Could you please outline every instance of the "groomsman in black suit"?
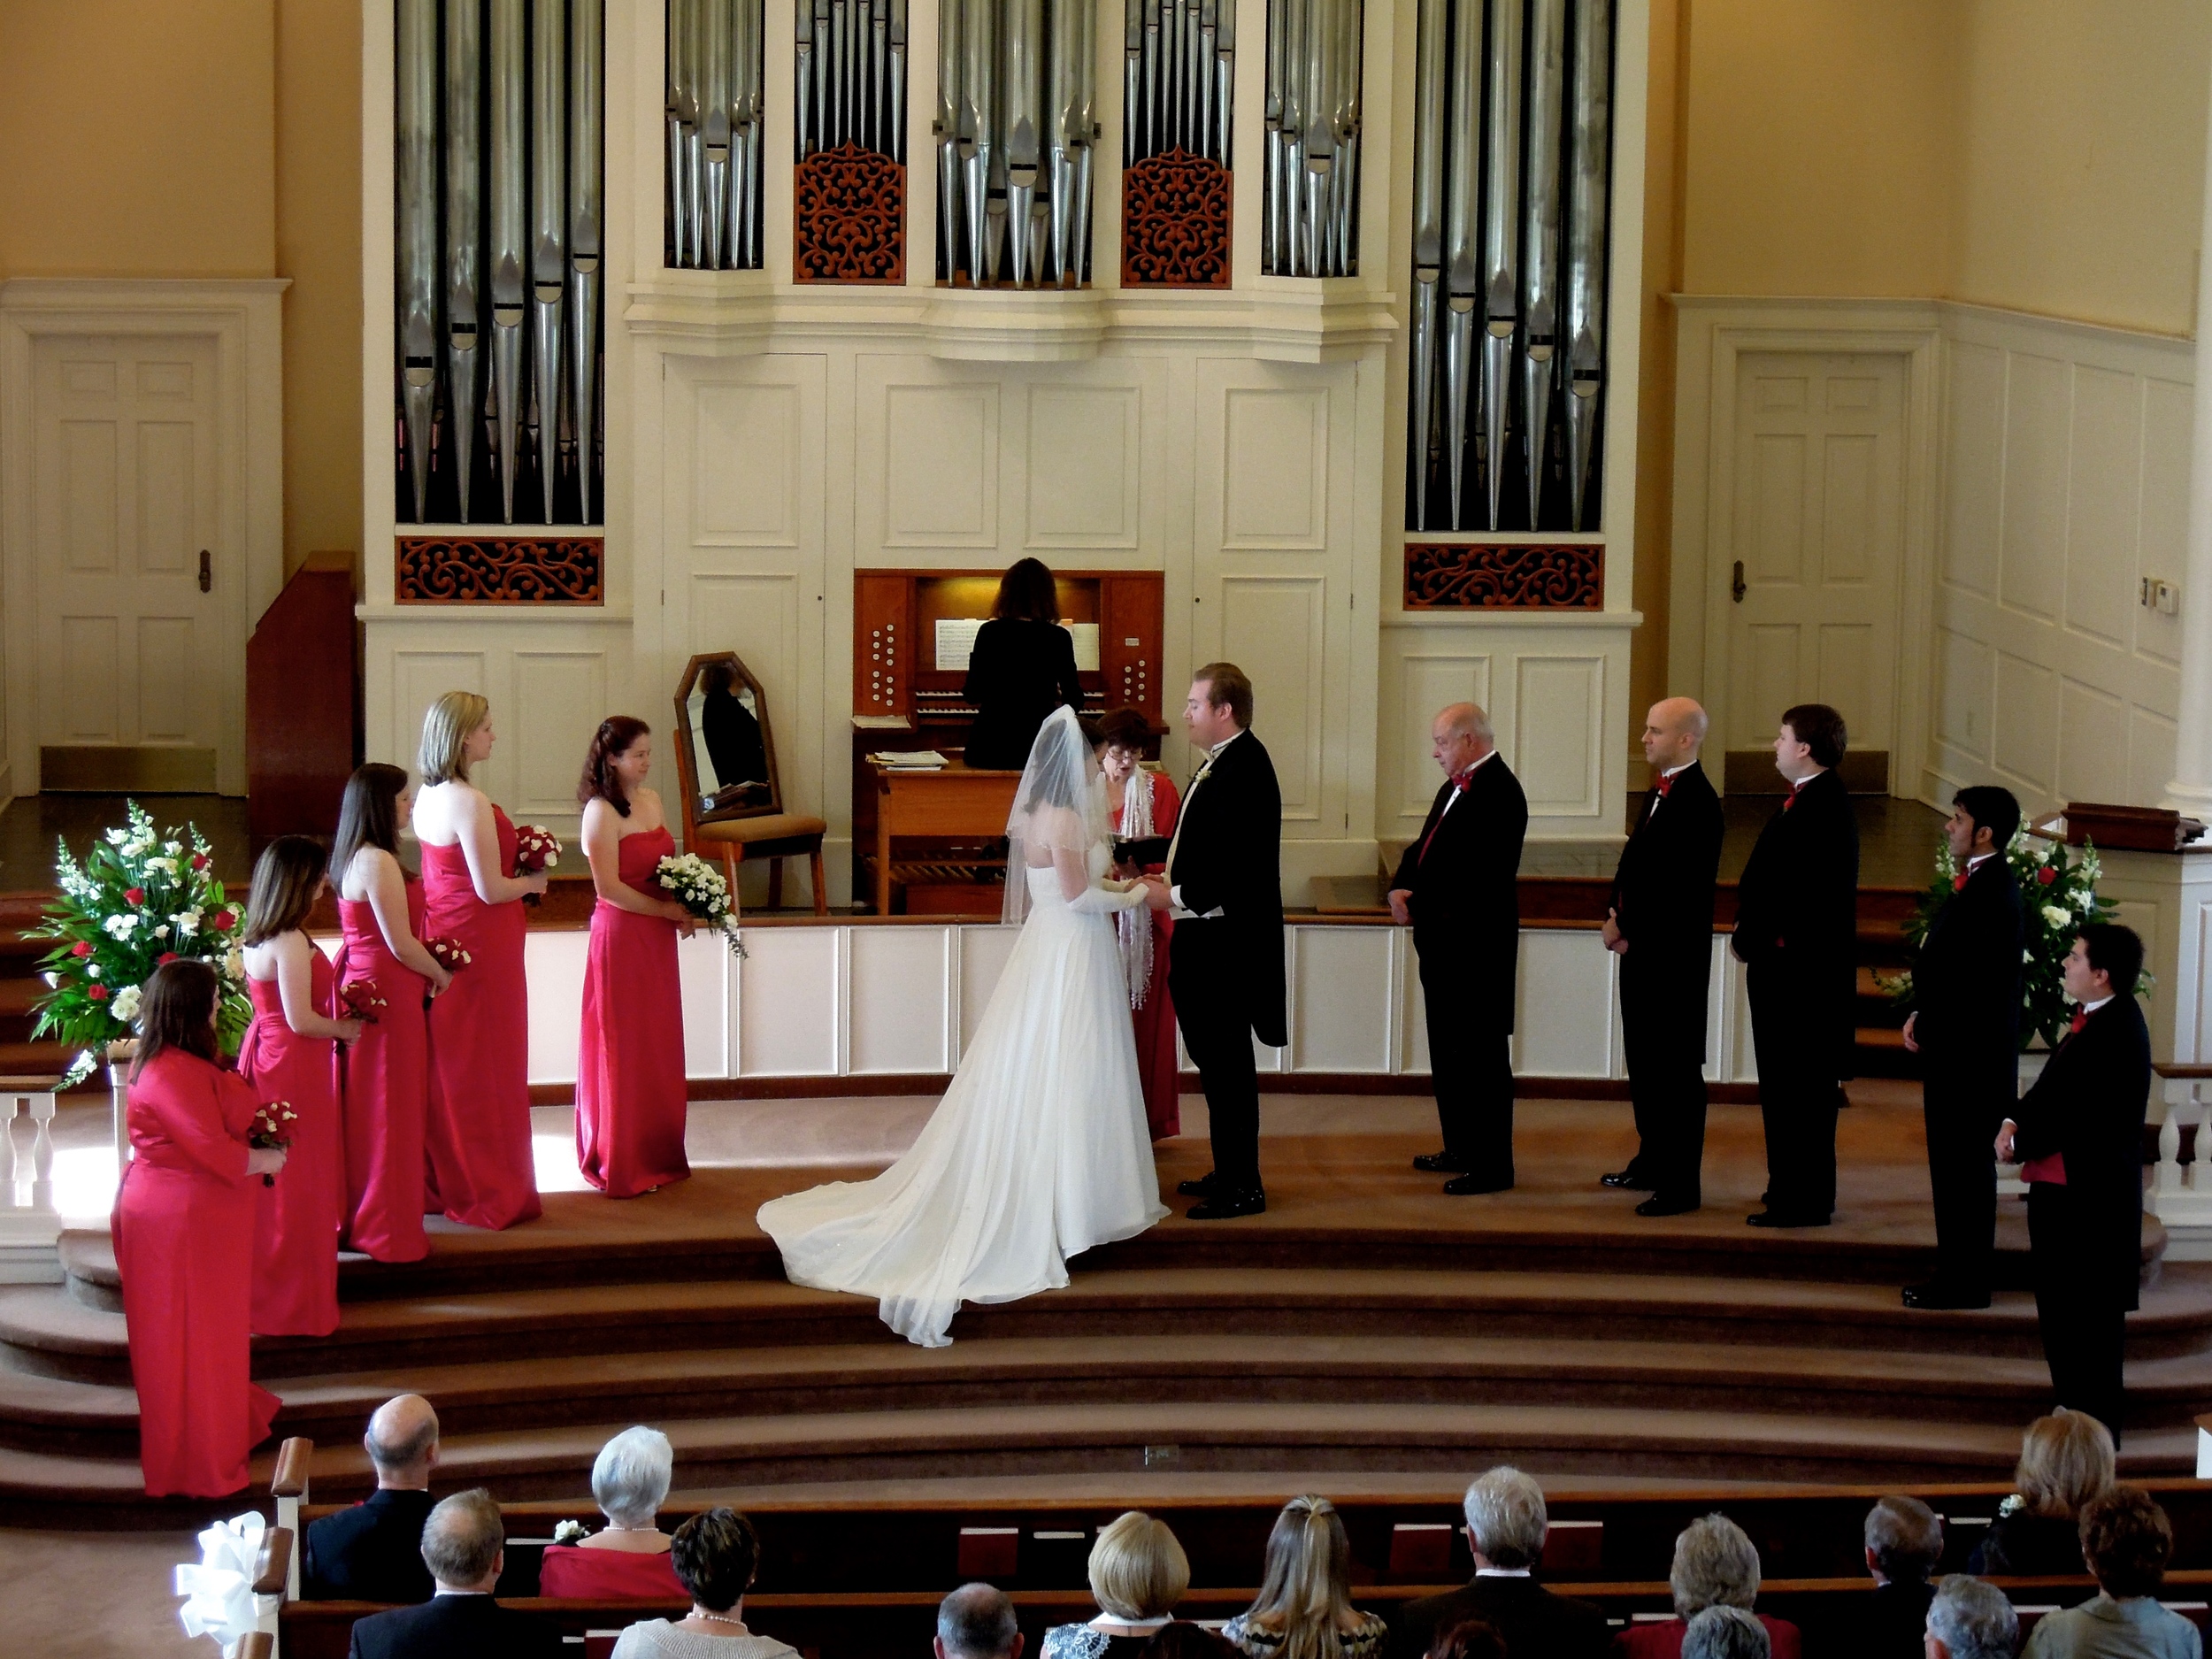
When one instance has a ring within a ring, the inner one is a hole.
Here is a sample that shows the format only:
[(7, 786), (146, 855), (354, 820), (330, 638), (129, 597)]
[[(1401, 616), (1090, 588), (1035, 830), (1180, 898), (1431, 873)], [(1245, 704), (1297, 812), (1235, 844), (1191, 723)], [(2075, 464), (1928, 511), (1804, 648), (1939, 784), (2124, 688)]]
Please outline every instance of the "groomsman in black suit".
[(1924, 1125), (1937, 1237), (1937, 1263), (1933, 1279), (1902, 1291), (1905, 1306), (1926, 1309), (1979, 1309), (1990, 1306), (1996, 1200), (1993, 1138), (2017, 1096), (2024, 919), (2019, 892), (2004, 851), (2021, 819), (2017, 801), (2006, 788), (1976, 785), (1958, 791), (1945, 830), (1957, 868), (1953, 891), (1921, 944), (1913, 972), (1914, 1010), (1903, 1026), (1906, 1048), (1923, 1056)]
[(1636, 1213), (1651, 1217), (1694, 1211), (1701, 1204), (1701, 1164), (1708, 1095), (1702, 1073), (1717, 873), (1725, 825), (1720, 803), (1698, 759), (1709, 719), (1694, 700), (1678, 696), (1652, 705), (1642, 736), (1645, 756), (1655, 773), (1653, 788), (1620, 858), (1602, 937), (1620, 959), (1618, 976), (1626, 1064), (1640, 1148), (1625, 1170), (1602, 1176), (1604, 1186), (1649, 1192)]
[(1847, 794), (1838, 771), (1847, 742), (1844, 718), (1827, 704), (1801, 704), (1784, 712), (1773, 747), (1778, 767), (1793, 791), (1764, 826), (1740, 881), (1732, 950), (1745, 963), (1769, 1169), (1765, 1210), (1747, 1218), (1755, 1227), (1829, 1225), (1836, 1200), (1835, 1129), (1843, 1079), (1850, 1075), (1855, 1028), (1855, 909), (1859, 841)]
[(1168, 980), (1183, 1039), (1208, 1102), (1214, 1168), (1205, 1177), (1180, 1183), (1180, 1192), (1203, 1200), (1187, 1213), (1192, 1219), (1226, 1218), (1262, 1213), (1266, 1207), (1258, 1160), (1258, 1092), (1252, 1039), (1279, 1048), (1287, 1044), (1283, 924), (1279, 875), (1281, 795), (1271, 757), (1250, 730), (1254, 698), (1249, 680), (1234, 664), (1215, 662), (1197, 671), (1184, 712), (1192, 742), (1208, 754), (1186, 790), (1162, 878), (1149, 878), (1148, 903), (1174, 914)]
[(2078, 1004), (2070, 1030), (1997, 1136), (1993, 1152), (2000, 1161), (2021, 1160), (2027, 1182), (2032, 1271), (2041, 1337), (2058, 1403), (2097, 1417), (2120, 1442), (2124, 1398), (2124, 1316), (2139, 1306), (2143, 1189), (2143, 1133), (2152, 1076), (2149, 1033), (2135, 994), (2145, 952), (2133, 931), (2115, 924), (2093, 923), (2083, 927), (2062, 967), (2064, 989)]
[(1492, 724), (1478, 705), (1463, 702), (1441, 710), (1432, 725), (1432, 755), (1446, 775), (1420, 834), (1402, 857), (1387, 897), (1394, 920), (1412, 926), (1425, 1004), (1433, 1086), (1444, 1144), (1440, 1152), (1415, 1157), (1417, 1171), (1454, 1173), (1442, 1190), (1458, 1195), (1509, 1190), (1515, 1183), (1512, 1138), (1514, 1084), (1510, 1059), (1518, 947), (1517, 870), (1528, 816), (1525, 793), (1496, 749)]

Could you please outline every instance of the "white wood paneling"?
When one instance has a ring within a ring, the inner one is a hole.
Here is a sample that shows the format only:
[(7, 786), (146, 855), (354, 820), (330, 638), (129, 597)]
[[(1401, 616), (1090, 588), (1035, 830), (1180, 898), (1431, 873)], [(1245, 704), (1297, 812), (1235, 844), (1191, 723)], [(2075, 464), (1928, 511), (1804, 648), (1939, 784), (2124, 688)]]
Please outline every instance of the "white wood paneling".
[(736, 1019), (741, 963), (719, 937), (702, 932), (678, 944), (682, 1002), (686, 1077), (720, 1078), (737, 1075)]
[(991, 926), (970, 926), (960, 929), (959, 1040), (963, 1053), (975, 1035), (1019, 936), (1019, 929)]
[(1292, 1061), (1294, 1070), (1386, 1073), (1393, 1070), (1396, 1034), (1391, 1005), (1394, 938), (1389, 929), (1302, 929), (1295, 955), (1296, 985), (1291, 995), (1297, 1018), (1292, 1030)]
[(850, 929), (826, 928), (754, 929), (748, 938), (748, 954), (738, 976), (738, 1074), (747, 1076), (785, 1075), (836, 1075), (844, 1070), (843, 1022), (846, 1005), (842, 972), (843, 946)]
[(1514, 741), (1510, 757), (1527, 796), (1531, 818), (1600, 818), (1601, 757), (1606, 712), (1605, 657), (1599, 656), (1531, 654), (1515, 659), (1516, 695), (1512, 716)]
[(525, 964), (529, 1008), (529, 1081), (534, 1084), (574, 1083), (577, 1076), (582, 990), (589, 937), (585, 931), (538, 930), (525, 936)]
[(935, 1072), (952, 1070), (951, 1016), (956, 984), (956, 927), (885, 927), (851, 929), (848, 954), (849, 1024), (847, 1070), (852, 1074)]
[(517, 649), (513, 653), (510, 725), (519, 727), (511, 737), (513, 784), (506, 803), (511, 812), (563, 816), (578, 811), (574, 796), (584, 756), (602, 719), (611, 710), (608, 656), (605, 650)]
[(1617, 1008), (1615, 987), (1617, 960), (1588, 930), (1524, 930), (1517, 978), (1514, 1058), (1517, 1071), (1542, 1076), (1608, 1078), (1615, 1075)]

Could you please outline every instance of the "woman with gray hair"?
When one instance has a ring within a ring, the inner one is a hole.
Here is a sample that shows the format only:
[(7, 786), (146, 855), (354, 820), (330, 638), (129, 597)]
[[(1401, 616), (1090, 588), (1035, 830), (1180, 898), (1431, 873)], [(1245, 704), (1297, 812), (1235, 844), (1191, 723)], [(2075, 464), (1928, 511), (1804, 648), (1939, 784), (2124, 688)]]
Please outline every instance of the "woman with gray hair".
[(1741, 1529), (1722, 1514), (1713, 1513), (1694, 1521), (1678, 1536), (1670, 1578), (1676, 1619), (1628, 1627), (1617, 1636), (1613, 1651), (1623, 1659), (1683, 1659), (1690, 1622), (1710, 1607), (1740, 1609), (1765, 1631), (1771, 1659), (1801, 1659), (1801, 1636), (1794, 1624), (1751, 1614), (1761, 1579), (1757, 1549)]
[(657, 1430), (639, 1426), (624, 1430), (603, 1445), (591, 1472), (594, 1498), (609, 1523), (604, 1530), (589, 1535), (580, 1523), (564, 1521), (557, 1531), (557, 1542), (545, 1549), (541, 1572), (541, 1594), (548, 1597), (625, 1598), (677, 1601), (687, 1594), (671, 1564), (672, 1538), (657, 1528), (657, 1513), (665, 1499), (672, 1477), (672, 1448), (666, 1436)]
[(1767, 1632), (1756, 1617), (1742, 1609), (1727, 1605), (1716, 1605), (1703, 1609), (1688, 1621), (1681, 1649), (1684, 1659), (1770, 1659), (1771, 1645)]
[(1991, 1584), (1967, 1575), (1953, 1574), (1939, 1580), (1924, 1621), (1929, 1659), (2013, 1659), (2017, 1641), (2017, 1616), (2006, 1595)]

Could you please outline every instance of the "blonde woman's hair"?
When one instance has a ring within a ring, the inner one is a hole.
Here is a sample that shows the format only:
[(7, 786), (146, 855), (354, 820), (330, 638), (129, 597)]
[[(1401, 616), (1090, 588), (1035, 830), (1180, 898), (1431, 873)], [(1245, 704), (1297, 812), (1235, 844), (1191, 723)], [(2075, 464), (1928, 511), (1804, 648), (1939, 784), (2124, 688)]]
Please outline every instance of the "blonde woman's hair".
[(441, 695), (426, 712), (417, 764), (425, 787), (468, 779), (468, 765), (465, 748), (467, 738), (488, 718), (489, 703), (484, 696), (465, 690), (452, 690)]
[(1339, 1632), (1352, 1614), (1348, 1591), (1351, 1554), (1345, 1528), (1332, 1502), (1320, 1496), (1302, 1495), (1289, 1501), (1278, 1517), (1266, 1545), (1264, 1582), (1247, 1618), (1281, 1636), (1278, 1659), (1336, 1659), (1340, 1648)]
[(2075, 1519), (2090, 1502), (2113, 1488), (2116, 1479), (2116, 1449), (2108, 1430), (2093, 1417), (2062, 1407), (2055, 1414), (2036, 1419), (2026, 1430), (2015, 1481), (2030, 1513)]
[(1130, 1510), (1102, 1530), (1088, 1559), (1088, 1580), (1094, 1597), (1102, 1611), (1125, 1623), (1146, 1621), (1167, 1616), (1187, 1591), (1191, 1574), (1186, 1553), (1166, 1523), (1142, 1512)]

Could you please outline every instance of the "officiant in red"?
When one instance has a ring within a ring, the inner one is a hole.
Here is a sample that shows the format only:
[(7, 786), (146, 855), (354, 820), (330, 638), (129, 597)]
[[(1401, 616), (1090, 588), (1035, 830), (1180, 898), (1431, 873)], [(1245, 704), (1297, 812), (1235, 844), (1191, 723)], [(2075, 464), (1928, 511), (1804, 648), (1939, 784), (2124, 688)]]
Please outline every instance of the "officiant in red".
[[(1121, 911), (1115, 919), (1129, 985), (1139, 1067), (1151, 1138), (1156, 1141), (1179, 1134), (1179, 1078), (1176, 1022), (1168, 985), (1169, 941), (1173, 924), (1166, 911), (1141, 909)], [(1174, 785), (1165, 774), (1138, 764), (1152, 729), (1143, 714), (1131, 708), (1110, 710), (1097, 722), (1096, 735), (1107, 784), (1111, 826), (1117, 841), (1133, 842), (1171, 837), (1180, 804)], [(1163, 872), (1164, 862), (1142, 862), (1137, 869), (1145, 873)]]

